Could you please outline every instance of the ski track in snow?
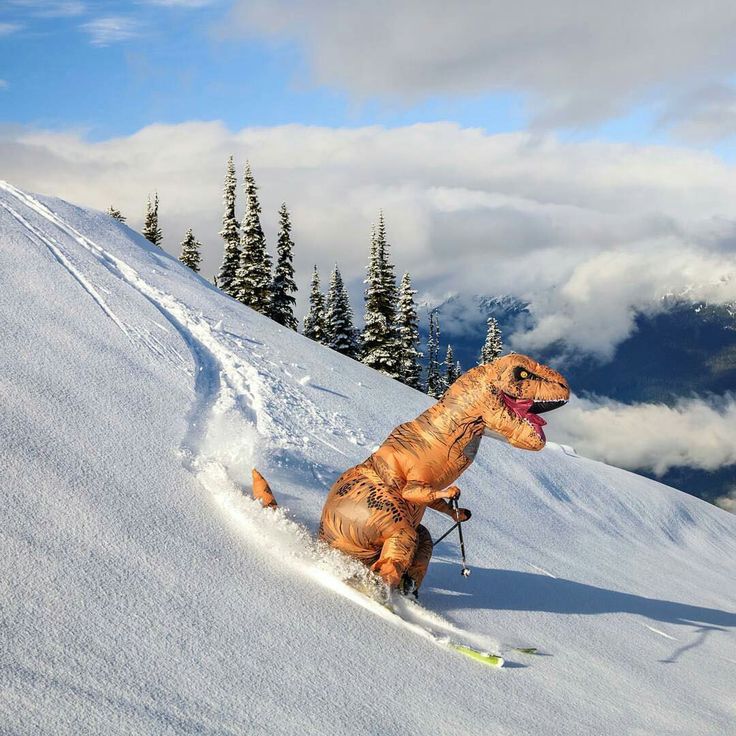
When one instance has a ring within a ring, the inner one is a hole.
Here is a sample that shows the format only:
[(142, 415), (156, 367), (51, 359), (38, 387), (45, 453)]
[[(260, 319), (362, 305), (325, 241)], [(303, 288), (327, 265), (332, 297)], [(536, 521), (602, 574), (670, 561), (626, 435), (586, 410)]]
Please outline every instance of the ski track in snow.
[(528, 562), (524, 562), (527, 566), (549, 577), (554, 579), (558, 579), (557, 576), (551, 573), (543, 568)]
[[(37, 200), (6, 183), (0, 183), (1, 187), (23, 204), (55, 226), (92, 254), (100, 263), (147, 299), (177, 331), (191, 352), (195, 365), (195, 390), (197, 399), (190, 415), (190, 434), (184, 439), (183, 450), (191, 459), (215, 461), (217, 457), (202, 458), (203, 435), (213, 415), (222, 415), (233, 410), (245, 412), (260, 436), (276, 446), (286, 447), (293, 446), (296, 433), (289, 431), (288, 423), (276, 425), (264, 409), (264, 396), (274, 405), (298, 405), (307, 411), (313, 422), (311, 437), (318, 440), (334, 451), (345, 454), (319, 435), (325, 431), (344, 436), (358, 432), (336, 424), (303, 393), (297, 394), (291, 385), (266, 372), (261, 372), (226, 348), (202, 315), (196, 315), (185, 306), (146, 281), (130, 266), (106, 252), (102, 247), (85, 237)], [(83, 275), (60, 250), (34, 226), (11, 208), (11, 213), (28, 230), (39, 238), (118, 326), (127, 334), (131, 331), (111, 309)]]
[[(181, 446), (186, 465), (244, 536), (282, 561), (285, 553), (293, 569), (309, 577), (323, 587), (347, 599), (396, 626), (400, 626), (436, 645), (445, 646), (451, 635), (472, 646), (499, 653), (501, 648), (497, 641), (460, 629), (444, 618), (406, 600), (391, 599), (397, 614), (344, 583), (349, 578), (365, 579), (370, 576), (365, 566), (313, 540), (305, 528), (285, 516), (282, 510), (266, 511), (256, 502), (243, 494), (228, 468), (227, 458), (220, 457), (215, 443), (207, 450), (207, 435), (227, 416), (241, 425), (243, 413), (257, 431), (256, 444), (267, 438), (269, 446), (285, 448), (295, 445), (282, 420), (278, 427), (264, 409), (264, 396), (277, 405), (298, 405), (307, 410), (314, 423), (311, 437), (344, 457), (350, 456), (320, 436), (325, 432), (344, 437), (353, 444), (366, 444), (361, 431), (345, 427), (346, 418), (334, 413), (332, 420), (303, 394), (296, 395), (294, 387), (247, 363), (226, 347), (205, 319), (143, 279), (137, 271), (70, 226), (39, 201), (1, 181), (0, 186), (27, 207), (73, 239), (114, 275), (125, 282), (148, 300), (175, 330), (188, 347), (194, 362), (195, 397), (188, 419), (188, 429)], [(127, 336), (133, 331), (114, 312), (82, 273), (63, 252), (61, 247), (8, 205), (0, 202), (18, 222), (48, 248), (62, 265)], [(310, 462), (310, 469), (321, 486), (327, 486), (318, 469)], [(250, 461), (254, 462), (260, 448), (252, 446)], [(299, 385), (309, 387), (310, 381), (299, 380)], [(265, 356), (255, 353), (254, 357), (264, 360)], [(270, 534), (262, 533), (265, 526)]]
[(644, 624), (645, 628), (665, 638), (670, 640), (677, 641), (677, 638), (647, 624)]
[[(98, 305), (103, 311), (121, 330), (124, 334), (129, 335), (127, 327), (117, 316), (99, 293), (73, 264), (64, 252), (61, 246), (47, 237), (19, 213), (5, 202), (0, 200), (0, 205), (17, 221), (22, 225), (25, 230), (48, 249), (53, 256), (81, 286)], [(0, 183), (3, 188), (20, 199), (21, 193), (4, 183)]]

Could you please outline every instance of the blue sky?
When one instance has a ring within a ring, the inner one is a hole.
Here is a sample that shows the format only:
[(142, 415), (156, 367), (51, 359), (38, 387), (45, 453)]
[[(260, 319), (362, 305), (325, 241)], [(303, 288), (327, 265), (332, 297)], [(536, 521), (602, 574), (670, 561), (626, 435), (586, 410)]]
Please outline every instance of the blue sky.
[(733, 170), (736, 96), (735, 4), (730, 0), (712, 0), (706, 13), (685, 0), (630, 0), (582, 4), (577, 0), (486, 0), (455, 6), (442, 0), (145, 0), (124, 3), (88, 0), (5, 0), (0, 7), (0, 174), (20, 186), (104, 210), (113, 203), (139, 228), (148, 194), (159, 192), (165, 249), (177, 254), (183, 234), (191, 226), (204, 244), (204, 274), (211, 276), (221, 264), (221, 191), (225, 160), (233, 154), (240, 169), (249, 158), (260, 186), (266, 234), (273, 243), (277, 209), (284, 200), (292, 210), (299, 273), (308, 275), (316, 262), (325, 276), (337, 261), (356, 298), (361, 294), (370, 225), (383, 208), (396, 249), (397, 271), (409, 270), (428, 303), (453, 294), (518, 294), (537, 306), (536, 348), (556, 339), (573, 325), (581, 349), (605, 357), (633, 329), (631, 315), (667, 293), (698, 293), (702, 299), (731, 300), (734, 282), (722, 277), (736, 247), (736, 175)]
[[(43, 16), (27, 4), (6, 6), (0, 13), (0, 24), (17, 28), (0, 37), (0, 76), (5, 82), (0, 106), (3, 121), (55, 129), (82, 128), (92, 140), (129, 134), (150, 123), (175, 123), (191, 120), (221, 120), (232, 129), (293, 123), (330, 126), (401, 125), (419, 121), (450, 119), (494, 131), (511, 130), (523, 124), (522, 106), (518, 95), (503, 94), (452, 100), (432, 98), (410, 107), (372, 100), (353, 102), (345, 92), (309, 82), (302, 54), (294, 43), (274, 44), (266, 40), (226, 38), (221, 27), (227, 4), (217, 3), (202, 7), (173, 7), (125, 3), (84, 4), (74, 15)], [(130, 24), (119, 23), (119, 30), (108, 37), (92, 25), (99, 18), (117, 18)]]
[[(455, 92), (428, 90), (405, 100), (396, 95), (354, 94), (342, 84), (330, 84), (314, 79), (304, 45), (295, 37), (278, 38), (256, 32), (230, 34), (231, 2), (169, 0), (171, 4), (8, 0), (0, 10), (0, 121), (45, 129), (82, 131), (90, 141), (130, 134), (151, 123), (176, 123), (193, 120), (222, 120), (232, 131), (251, 126), (271, 126), (289, 123), (335, 127), (354, 127), (377, 124), (392, 127), (414, 123), (447, 120), (493, 133), (527, 128), (529, 90), (517, 88)], [(553, 127), (565, 141), (603, 139), (615, 141), (666, 142), (669, 138), (646, 103), (609, 119)], [(711, 150), (728, 157), (730, 147), (713, 144)]]

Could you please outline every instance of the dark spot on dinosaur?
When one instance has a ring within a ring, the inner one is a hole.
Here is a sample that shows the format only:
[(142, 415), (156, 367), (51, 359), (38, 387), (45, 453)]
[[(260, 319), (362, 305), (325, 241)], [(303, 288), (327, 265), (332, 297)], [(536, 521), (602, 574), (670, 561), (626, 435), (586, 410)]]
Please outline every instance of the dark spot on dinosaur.
[(356, 479), (344, 483), (336, 492), (337, 497), (343, 497), (349, 493), (352, 489), (359, 485), (360, 485), (360, 481)]

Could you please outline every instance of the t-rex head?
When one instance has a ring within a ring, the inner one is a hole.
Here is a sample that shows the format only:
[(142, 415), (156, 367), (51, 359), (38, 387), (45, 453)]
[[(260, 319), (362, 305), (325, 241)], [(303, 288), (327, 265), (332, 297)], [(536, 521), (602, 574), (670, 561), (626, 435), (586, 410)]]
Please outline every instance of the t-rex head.
[(546, 423), (538, 414), (560, 407), (568, 401), (570, 392), (567, 382), (558, 372), (523, 355), (511, 354), (470, 370), (451, 386), (443, 400), (462, 404), (464, 412), (477, 413), (483, 420), (488, 434), (505, 439), (516, 448), (539, 451), (545, 446), (546, 439), (542, 428)]

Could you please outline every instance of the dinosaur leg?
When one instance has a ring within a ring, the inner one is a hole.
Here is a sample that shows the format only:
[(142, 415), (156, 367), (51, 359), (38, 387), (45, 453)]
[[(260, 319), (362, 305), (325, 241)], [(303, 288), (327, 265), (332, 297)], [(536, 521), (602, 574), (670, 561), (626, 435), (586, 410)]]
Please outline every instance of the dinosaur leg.
[(378, 561), (373, 564), (371, 568), (376, 573), (392, 588), (398, 587), (403, 575), (410, 566), (416, 554), (418, 539), (418, 531), (406, 523), (394, 526), (389, 535), (384, 541)]
[(426, 573), (432, 554), (433, 548), (433, 544), (430, 533), (423, 525), (419, 525), (417, 529), (418, 537), (415, 553), (410, 565), (405, 573), (414, 581), (415, 590), (419, 589)]

